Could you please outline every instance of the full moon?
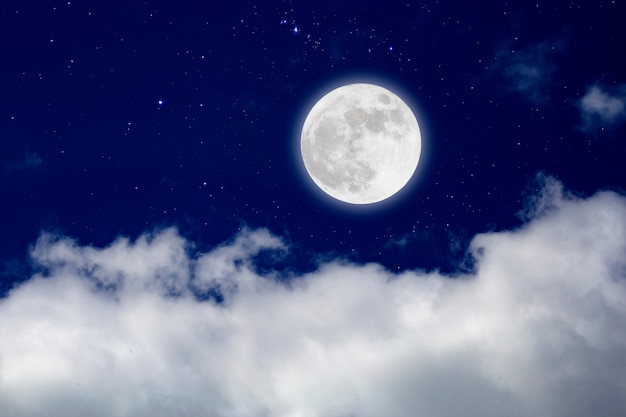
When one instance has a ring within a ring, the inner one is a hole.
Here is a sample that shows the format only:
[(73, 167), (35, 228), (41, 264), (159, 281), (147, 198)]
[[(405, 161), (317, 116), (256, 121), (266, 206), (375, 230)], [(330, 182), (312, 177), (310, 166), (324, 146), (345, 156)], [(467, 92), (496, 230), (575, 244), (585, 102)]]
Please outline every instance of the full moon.
[(421, 135), (417, 120), (410, 108), (401, 98), (387, 89), (373, 84), (358, 83), (343, 86), (333, 90), (324, 96), (312, 107), (303, 124), (301, 136), (301, 153), (306, 170), (316, 185), (333, 198), (352, 204), (371, 204), (387, 199), (402, 189), (408, 182), (417, 168), (421, 151)]

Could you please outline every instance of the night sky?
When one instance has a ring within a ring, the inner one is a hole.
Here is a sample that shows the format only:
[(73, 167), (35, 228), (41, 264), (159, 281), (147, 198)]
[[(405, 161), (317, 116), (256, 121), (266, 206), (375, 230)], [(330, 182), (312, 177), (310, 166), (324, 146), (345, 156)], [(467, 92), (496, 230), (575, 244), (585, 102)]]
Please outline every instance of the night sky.
[[(620, 1), (398, 2), (295, 1), (259, 2), (76, 1), (4, 2), (0, 5), (0, 294), (0, 346), (0, 389), (0, 414), (15, 416), (45, 415), (90, 416), (187, 415), (237, 416), (582, 415), (613, 416), (626, 414), (626, 163), (626, 4)], [(415, 176), (396, 197), (367, 207), (342, 204), (315, 191), (302, 169), (299, 148), (301, 126), (313, 103), (335, 87), (356, 82), (376, 83), (400, 95), (414, 111), (422, 133), (422, 154)], [(137, 353), (131, 360), (120, 351)]]

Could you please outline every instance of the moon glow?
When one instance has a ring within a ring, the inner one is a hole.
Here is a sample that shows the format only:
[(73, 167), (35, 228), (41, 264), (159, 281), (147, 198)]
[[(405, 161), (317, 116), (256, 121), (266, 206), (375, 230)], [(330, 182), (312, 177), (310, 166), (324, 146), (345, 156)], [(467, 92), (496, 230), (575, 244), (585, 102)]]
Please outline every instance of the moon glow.
[(352, 204), (371, 204), (387, 199), (403, 188), (413, 176), (419, 161), (421, 150), (421, 134), (417, 120), (410, 108), (400, 97), (385, 88), (372, 84), (358, 83), (345, 85), (333, 90), (324, 96), (312, 107), (303, 124), (301, 135), (301, 154), (306, 170), (316, 185), (333, 198)]

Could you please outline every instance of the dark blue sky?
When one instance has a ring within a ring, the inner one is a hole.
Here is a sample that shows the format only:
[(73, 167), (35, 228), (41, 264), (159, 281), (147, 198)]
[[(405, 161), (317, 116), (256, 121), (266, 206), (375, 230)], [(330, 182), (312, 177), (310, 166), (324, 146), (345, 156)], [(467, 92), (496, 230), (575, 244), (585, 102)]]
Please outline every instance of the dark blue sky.
[[(42, 231), (62, 232), (86, 244), (105, 245), (121, 234), (132, 238), (145, 231), (174, 225), (201, 248), (226, 239), (243, 226), (265, 227), (293, 242), (292, 268), (306, 268), (312, 254), (329, 253), (361, 262), (377, 261), (390, 269), (422, 268), (452, 271), (458, 269), (470, 238), (477, 233), (515, 227), (538, 172), (555, 176), (573, 191), (588, 194), (604, 188), (620, 189), (626, 185), (624, 113), (626, 33), (622, 27), (626, 10), (621, 2), (509, 2), (482, 8), (466, 2), (366, 2), (358, 7), (343, 1), (297, 2), (107, 2), (3, 2), (0, 11), (0, 184), (3, 194), (0, 251), (5, 289), (23, 273), (28, 248)], [(372, 81), (387, 86), (409, 101), (418, 115), (424, 142), (418, 175), (402, 196), (376, 211), (340, 210), (311, 191), (298, 168), (294, 147), (302, 120), (313, 100), (341, 82)], [(589, 94), (591, 106), (583, 111), (582, 101)]]

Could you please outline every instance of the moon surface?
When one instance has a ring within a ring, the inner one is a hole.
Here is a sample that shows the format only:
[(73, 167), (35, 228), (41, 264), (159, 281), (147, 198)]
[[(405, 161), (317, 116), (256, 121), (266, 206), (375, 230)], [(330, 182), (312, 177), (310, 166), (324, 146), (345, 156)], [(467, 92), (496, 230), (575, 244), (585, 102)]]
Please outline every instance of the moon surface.
[(333, 90), (321, 98), (311, 109), (304, 122), (301, 135), (301, 153), (306, 170), (316, 185), (329, 195), (341, 201), (353, 204), (369, 204), (383, 201), (395, 194), (407, 184), (417, 168), (421, 151), (421, 135), (417, 119), (407, 104), (394, 93), (378, 85), (358, 83), (345, 85)]

